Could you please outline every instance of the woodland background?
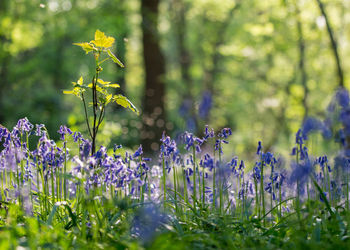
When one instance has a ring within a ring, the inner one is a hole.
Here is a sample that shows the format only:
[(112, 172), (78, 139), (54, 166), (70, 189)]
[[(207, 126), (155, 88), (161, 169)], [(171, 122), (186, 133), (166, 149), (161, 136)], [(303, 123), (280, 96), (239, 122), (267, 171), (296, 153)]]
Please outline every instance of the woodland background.
[[(66, 124), (73, 130), (86, 131), (82, 104), (74, 97), (63, 95), (62, 91), (71, 87), (71, 82), (77, 80), (81, 74), (87, 79), (92, 79), (94, 59), (72, 43), (93, 40), (94, 30), (99, 29), (108, 35), (116, 37), (117, 45), (113, 50), (126, 66), (123, 70), (112, 64), (105, 65), (103, 79), (121, 84), (121, 91), (142, 111), (140, 116), (114, 106), (109, 108), (98, 143), (106, 145), (121, 144), (132, 149), (142, 143), (146, 151), (157, 149), (162, 130), (175, 137), (186, 129), (201, 135), (206, 123), (217, 130), (226, 127), (231, 127), (234, 133), (226, 149), (243, 156), (245, 152), (255, 152), (257, 141), (262, 140), (266, 149), (278, 146), (281, 153), (286, 152), (294, 142), (294, 135), (306, 116), (325, 118), (334, 91), (341, 86), (348, 87), (350, 42), (350, 1), (330, 0), (153, 0), (0, 0), (0, 123), (11, 129), (19, 118), (27, 117), (33, 123), (45, 123), (53, 139), (59, 136), (56, 132), (61, 124)], [(326, 142), (316, 150), (330, 146)], [(314, 145), (321, 140), (316, 136)]]

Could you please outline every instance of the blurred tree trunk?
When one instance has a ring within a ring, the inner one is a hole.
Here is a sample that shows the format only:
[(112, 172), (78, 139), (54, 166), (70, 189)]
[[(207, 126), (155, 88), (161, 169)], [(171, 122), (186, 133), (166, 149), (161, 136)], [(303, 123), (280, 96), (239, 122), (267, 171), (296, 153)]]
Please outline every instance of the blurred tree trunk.
[(344, 86), (344, 80), (343, 71), (340, 58), (338, 51), (338, 45), (329, 19), (322, 1), (320, 0), (316, 0), (317, 2), (322, 15), (324, 17), (326, 25), (330, 40), (331, 44), (331, 48), (333, 52), (336, 63), (338, 79), (339, 83), (338, 81), (339, 86), (343, 88)]
[[(186, 41), (187, 25), (186, 15), (188, 8), (188, 4), (183, 1), (185, 0), (173, 0), (170, 5), (171, 9), (170, 12), (172, 15), (172, 22), (174, 31), (176, 38), (177, 53), (177, 57), (180, 68), (181, 80), (181, 84), (185, 87), (185, 91), (182, 95), (182, 105), (185, 105), (188, 109), (187, 114), (184, 115), (185, 122), (189, 123), (190, 118), (195, 128), (198, 128), (198, 121), (195, 109), (194, 86), (193, 81), (190, 72), (190, 68), (192, 63), (191, 54), (187, 47)], [(189, 124), (187, 124), (185, 128), (191, 130)]]
[[(228, 29), (229, 25), (233, 18), (234, 14), (240, 7), (242, 1), (237, 1), (233, 7), (229, 11), (225, 19), (217, 26), (216, 33), (216, 39), (212, 46), (212, 53), (210, 59), (212, 63), (210, 66), (204, 69), (204, 73), (203, 84), (204, 88), (202, 91), (203, 95), (206, 92), (210, 94), (212, 99), (217, 96), (221, 94), (216, 92), (215, 85), (218, 79), (221, 69), (220, 64), (222, 60), (222, 55), (220, 52), (220, 47), (225, 44), (227, 38), (226, 33)], [(210, 112), (204, 119), (204, 123), (202, 123), (202, 127), (197, 129), (200, 131), (203, 131), (205, 125), (209, 123), (210, 119)]]
[[(119, 0), (116, 8), (114, 11), (120, 14), (118, 14), (118, 18), (122, 19), (118, 24), (116, 28), (116, 51), (115, 53), (117, 56), (124, 64), (127, 67), (125, 59), (126, 53), (126, 48), (125, 44), (129, 33), (129, 28), (127, 20), (128, 16), (127, 10), (126, 7), (127, 0)], [(120, 65), (114, 64), (117, 68), (117, 72), (116, 82), (120, 85), (120, 89), (116, 89), (116, 93), (125, 95), (126, 90), (125, 73), (125, 69), (120, 69)], [(123, 108), (119, 105), (115, 105), (112, 107), (116, 110), (122, 109)]]
[(300, 80), (304, 90), (304, 95), (302, 101), (303, 106), (304, 108), (304, 112), (303, 121), (306, 121), (305, 120), (309, 114), (309, 111), (307, 101), (309, 92), (307, 84), (307, 75), (305, 65), (305, 42), (303, 32), (303, 28), (300, 15), (300, 10), (297, 2), (295, 6), (296, 14), (297, 30), (298, 34), (298, 38), (299, 58), (299, 67), (300, 75), (301, 79)]
[(142, 18), (143, 46), (143, 51), (145, 74), (145, 82), (143, 106), (143, 126), (141, 134), (141, 141), (145, 152), (151, 153), (150, 152), (158, 149), (160, 143), (158, 143), (164, 129), (165, 121), (165, 107), (164, 103), (165, 95), (165, 61), (160, 46), (157, 28), (158, 24), (159, 4), (159, 0), (142, 0), (141, 9)]
[[(2, 102), (4, 94), (4, 92), (8, 84), (8, 67), (10, 59), (10, 55), (9, 54), (5, 49), (5, 45), (7, 41), (7, 40), (4, 34), (0, 32), (0, 123), (3, 123), (5, 120), (5, 116)], [(0, 17), (6, 16), (7, 6), (7, 0), (1, 0), (0, 3)], [(1, 18), (0, 19), (1, 22)]]

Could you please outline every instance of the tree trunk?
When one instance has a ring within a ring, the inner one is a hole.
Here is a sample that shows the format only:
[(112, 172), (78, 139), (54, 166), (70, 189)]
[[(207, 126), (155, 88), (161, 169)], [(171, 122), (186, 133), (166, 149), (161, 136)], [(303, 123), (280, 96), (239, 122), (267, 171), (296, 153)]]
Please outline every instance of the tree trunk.
[(344, 81), (343, 70), (341, 64), (340, 57), (338, 51), (338, 45), (331, 26), (330, 21), (327, 14), (324, 6), (321, 0), (316, 0), (320, 9), (321, 13), (322, 14), (324, 18), (326, 23), (327, 29), (331, 43), (331, 47), (333, 52), (336, 63), (337, 70), (338, 80), (339, 87), (343, 88), (344, 86)]
[(171, 21), (175, 35), (176, 47), (177, 58), (181, 75), (180, 83), (184, 86), (186, 86), (184, 93), (179, 93), (181, 96), (181, 104), (185, 109), (181, 115), (185, 122), (185, 129), (194, 133), (198, 127), (198, 121), (196, 112), (195, 108), (194, 87), (194, 83), (189, 70), (190, 70), (192, 62), (191, 54), (187, 47), (186, 42), (187, 24), (186, 15), (188, 8), (188, 4), (183, 0), (172, 0), (170, 5)]
[(300, 78), (302, 87), (303, 85), (304, 92), (304, 96), (302, 100), (304, 111), (303, 122), (308, 117), (309, 113), (308, 105), (307, 102), (309, 91), (307, 84), (307, 76), (305, 64), (305, 42), (303, 32), (303, 28), (302, 23), (300, 19), (300, 12), (298, 4), (296, 4), (296, 16), (297, 26), (298, 38), (299, 58), (299, 67), (301, 79)]
[[(123, 17), (123, 19), (120, 24), (116, 27), (116, 44), (117, 48), (115, 53), (117, 56), (124, 64), (127, 67), (125, 59), (126, 53), (125, 39), (127, 39), (129, 32), (129, 26), (127, 21), (128, 15), (126, 6), (127, 0), (121, 0), (117, 6), (116, 4), (116, 10), (115, 8), (116, 13), (120, 13), (118, 14)], [(117, 74), (116, 81), (120, 86), (120, 88), (115, 90), (116, 95), (117, 94), (121, 94), (126, 95), (125, 69), (121, 69), (119, 65), (115, 64), (115, 66), (117, 69)], [(122, 106), (118, 105), (114, 105), (113, 108), (115, 110), (119, 110), (123, 108)]]
[(160, 139), (165, 126), (165, 107), (164, 103), (165, 95), (165, 61), (160, 47), (157, 29), (158, 23), (158, 12), (159, 0), (142, 0), (141, 8), (142, 20), (143, 42), (143, 51), (145, 74), (145, 82), (143, 106), (143, 126), (141, 134), (141, 141), (145, 152), (150, 153), (155, 150), (159, 149), (159, 139)]
[[(0, 121), (2, 124), (5, 120), (5, 115), (3, 106), (2, 102), (4, 94), (4, 92), (8, 84), (7, 82), (8, 80), (8, 65), (10, 60), (10, 56), (8, 52), (6, 51), (5, 50), (5, 44), (7, 41), (6, 37), (0, 31)], [(4, 16), (6, 14), (7, 8), (7, 0), (1, 0), (0, 3), (0, 16)], [(1, 22), (1, 17), (0, 20)]]

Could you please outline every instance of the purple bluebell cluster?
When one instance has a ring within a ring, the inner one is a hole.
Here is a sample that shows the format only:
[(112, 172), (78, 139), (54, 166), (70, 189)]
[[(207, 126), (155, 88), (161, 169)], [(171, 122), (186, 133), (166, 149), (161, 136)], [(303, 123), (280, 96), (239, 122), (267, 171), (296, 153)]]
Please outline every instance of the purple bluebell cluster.
[[(294, 208), (292, 202), (287, 199), (297, 196), (299, 206), (311, 199), (336, 205), (345, 204), (349, 206), (349, 189), (350, 159), (348, 155), (348, 136), (350, 129), (350, 118), (349, 94), (341, 89), (336, 96), (337, 101), (332, 110), (336, 115), (341, 128), (337, 138), (341, 140), (342, 149), (333, 162), (328, 155), (314, 156), (309, 152), (308, 145), (309, 134), (318, 132), (325, 136), (337, 122), (322, 122), (314, 118), (307, 118), (295, 136), (295, 146), (291, 152), (291, 158), (289, 166), (283, 158), (272, 152), (265, 152), (261, 141), (258, 141), (255, 164), (249, 159), (243, 160), (236, 156), (224, 154), (223, 146), (228, 143), (232, 132), (230, 128), (223, 128), (217, 133), (206, 125), (202, 138), (186, 131), (182, 137), (183, 147), (164, 133), (161, 139), (158, 162), (144, 156), (144, 149), (141, 144), (134, 152), (126, 150), (120, 145), (116, 145), (110, 150), (102, 146), (91, 156), (91, 142), (78, 131), (73, 131), (66, 126), (61, 126), (57, 132), (60, 136), (60, 142), (51, 140), (44, 124), (32, 125), (27, 118), (21, 119), (11, 131), (0, 127), (0, 140), (2, 147), (0, 157), (1, 199), (20, 204), (28, 214), (39, 214), (57, 202), (68, 201), (77, 197), (120, 199), (127, 199), (131, 202), (142, 203), (149, 202), (156, 203), (160, 206), (170, 203), (172, 208), (177, 211), (182, 204), (191, 204), (193, 211), (206, 207), (222, 213), (237, 211), (263, 216), (269, 208), (277, 207), (279, 217)], [(29, 137), (36, 137), (37, 145), (29, 145)], [(135, 230), (135, 234), (147, 238), (146, 233)], [(139, 222), (135, 219), (135, 229)]]

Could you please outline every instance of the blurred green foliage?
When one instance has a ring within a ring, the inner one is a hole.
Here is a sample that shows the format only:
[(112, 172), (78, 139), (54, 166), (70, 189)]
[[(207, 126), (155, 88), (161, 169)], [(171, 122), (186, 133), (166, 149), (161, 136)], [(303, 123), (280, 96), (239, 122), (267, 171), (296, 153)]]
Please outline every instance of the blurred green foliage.
[[(305, 90), (301, 82), (298, 41), (299, 37), (297, 22), (301, 22), (305, 47), (305, 68), (307, 75), (306, 83), (309, 92), (306, 102), (311, 116), (323, 117), (332, 93), (338, 85), (335, 64), (325, 23), (316, 1), (288, 0), (241, 0), (171, 0), (160, 2), (159, 17), (159, 37), (166, 60), (167, 72), (166, 76), (167, 86), (166, 102), (168, 119), (167, 124), (168, 133), (175, 133), (187, 129), (185, 120), (179, 117), (179, 109), (187, 95), (192, 99), (193, 111), (197, 113), (202, 93), (209, 88), (213, 93), (213, 107), (208, 118), (198, 122), (200, 130), (206, 123), (215, 128), (232, 127), (234, 132), (230, 150), (240, 155), (244, 152), (254, 152), (257, 140), (263, 140), (267, 148), (278, 146), (280, 151), (287, 150), (293, 142), (293, 135), (302, 122), (305, 110), (303, 102)], [(66, 124), (74, 130), (86, 131), (82, 107), (76, 99), (59, 94), (68, 88), (78, 75), (94, 76), (90, 69), (95, 60), (84, 60), (84, 53), (71, 43), (79, 41), (88, 41), (95, 30), (99, 29), (116, 38), (116, 46), (112, 50), (126, 65), (126, 71), (117, 71), (112, 63), (104, 68), (106, 78), (121, 85), (120, 94), (127, 94), (142, 111), (142, 105), (144, 74), (142, 54), (140, 0), (2, 0), (0, 6), (0, 122), (11, 128), (19, 118), (27, 116), (32, 123), (45, 123), (53, 137), (61, 124)], [(131, 148), (139, 142), (139, 133), (143, 120), (116, 108), (109, 108), (104, 128), (101, 132), (106, 140), (99, 143), (121, 143)], [(323, 0), (334, 31), (343, 65), (346, 87), (348, 78), (345, 70), (349, 67), (350, 3), (342, 0)], [(180, 50), (181, 46), (187, 53), (188, 79), (184, 79), (181, 73), (181, 67), (184, 63)]]

